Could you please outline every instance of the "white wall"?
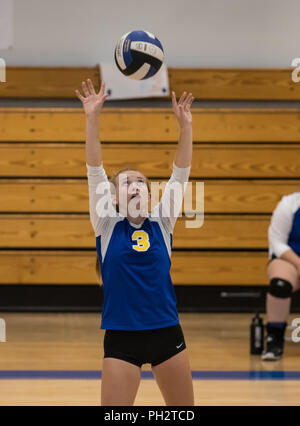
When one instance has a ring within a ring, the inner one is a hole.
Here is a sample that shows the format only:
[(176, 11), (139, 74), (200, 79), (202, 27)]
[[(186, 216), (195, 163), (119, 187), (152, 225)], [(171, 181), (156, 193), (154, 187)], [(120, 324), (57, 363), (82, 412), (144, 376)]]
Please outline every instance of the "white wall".
[(0, 50), (0, 57), (4, 58), (8, 65), (47, 65), (88, 66), (105, 61), (113, 60), (113, 52), (117, 39), (124, 33), (133, 29), (146, 29), (156, 34), (163, 44), (166, 54), (166, 62), (168, 66), (207, 67), (290, 67), (292, 58), (300, 57), (300, 0), (138, 0), (15, 0), (15, 24), (14, 47), (10, 50)]

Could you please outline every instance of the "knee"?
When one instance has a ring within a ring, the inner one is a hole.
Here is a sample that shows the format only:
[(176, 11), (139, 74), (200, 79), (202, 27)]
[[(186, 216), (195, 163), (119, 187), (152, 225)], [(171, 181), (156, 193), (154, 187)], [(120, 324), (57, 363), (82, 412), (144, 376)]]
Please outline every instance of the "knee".
[(279, 298), (284, 299), (290, 298), (292, 294), (293, 288), (292, 284), (288, 281), (284, 279), (275, 277), (270, 280), (270, 285), (268, 291), (268, 293), (275, 297)]

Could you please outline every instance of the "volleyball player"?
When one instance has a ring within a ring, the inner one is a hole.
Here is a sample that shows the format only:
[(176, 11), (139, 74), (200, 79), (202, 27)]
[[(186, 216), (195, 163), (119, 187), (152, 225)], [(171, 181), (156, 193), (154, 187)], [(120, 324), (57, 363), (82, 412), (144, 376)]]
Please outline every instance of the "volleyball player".
[(267, 316), (267, 333), (266, 348), (262, 355), (263, 361), (274, 361), (278, 360), (282, 357), (284, 350), (284, 339), (287, 322), (290, 311), (291, 300), (292, 294), (300, 289), (300, 192), (296, 192), (291, 194), (284, 196), (278, 204), (273, 213), (268, 233), (269, 239), (269, 259), (267, 271), (270, 284), (268, 291), (266, 304)]
[[(101, 394), (101, 405), (133, 405), (139, 387), (141, 366), (145, 363), (150, 363), (156, 380), (167, 406), (194, 405), (193, 387), (188, 355), (184, 337), (179, 321), (176, 305), (176, 297), (170, 274), (172, 239), (173, 230), (182, 202), (182, 197), (175, 196), (171, 185), (177, 181), (181, 186), (188, 181), (192, 158), (192, 116), (190, 108), (194, 99), (192, 94), (184, 93), (177, 104), (174, 92), (172, 96), (173, 109), (179, 125), (179, 140), (173, 164), (173, 171), (160, 201), (150, 214), (145, 209), (145, 205), (150, 201), (149, 184), (147, 178), (137, 170), (129, 170), (118, 173), (115, 177), (116, 187), (115, 195), (111, 190), (108, 197), (103, 188), (109, 189), (109, 183), (103, 166), (101, 146), (99, 142), (99, 118), (102, 107), (107, 97), (104, 83), (102, 83), (100, 93), (96, 94), (92, 81), (82, 82), (83, 95), (77, 90), (76, 95), (82, 102), (86, 117), (86, 162), (89, 188), (90, 210), (90, 218), (95, 232), (97, 252), (101, 268), (104, 296), (101, 328), (106, 330), (104, 340), (104, 353)], [(133, 202), (143, 214), (135, 215), (129, 209)]]

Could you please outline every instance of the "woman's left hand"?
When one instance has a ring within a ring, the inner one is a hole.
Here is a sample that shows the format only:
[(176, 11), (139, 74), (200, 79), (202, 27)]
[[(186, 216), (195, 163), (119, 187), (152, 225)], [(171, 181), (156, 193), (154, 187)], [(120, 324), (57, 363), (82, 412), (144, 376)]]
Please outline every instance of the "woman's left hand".
[(176, 100), (176, 96), (175, 92), (172, 92), (172, 98), (173, 110), (175, 114), (179, 124), (180, 128), (183, 128), (188, 127), (192, 125), (192, 115), (190, 109), (192, 104), (194, 100), (195, 99), (191, 93), (187, 94), (188, 93), (184, 92), (178, 102), (178, 104)]

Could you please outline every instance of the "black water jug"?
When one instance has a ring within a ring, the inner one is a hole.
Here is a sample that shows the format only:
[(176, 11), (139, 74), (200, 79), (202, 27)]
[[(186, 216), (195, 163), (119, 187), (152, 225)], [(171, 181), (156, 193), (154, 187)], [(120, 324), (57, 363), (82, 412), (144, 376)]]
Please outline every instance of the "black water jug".
[(253, 318), (250, 329), (250, 341), (251, 355), (261, 355), (264, 349), (264, 328), (263, 319), (260, 317), (258, 312), (257, 312), (255, 317)]

